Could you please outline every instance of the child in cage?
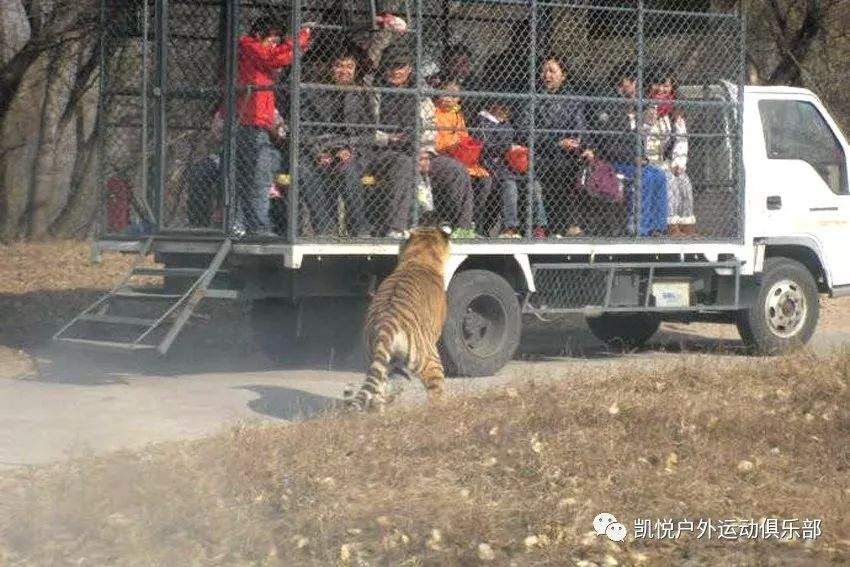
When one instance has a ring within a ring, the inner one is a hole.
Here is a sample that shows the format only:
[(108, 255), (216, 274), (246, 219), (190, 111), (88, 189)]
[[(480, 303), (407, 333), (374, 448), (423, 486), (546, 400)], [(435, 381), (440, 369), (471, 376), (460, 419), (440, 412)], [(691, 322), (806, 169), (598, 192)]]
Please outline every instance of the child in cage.
[[(601, 131), (614, 132), (618, 134), (601, 134), (593, 137), (582, 153), (582, 158), (591, 163), (600, 158), (610, 163), (616, 172), (627, 184), (626, 198), (627, 202), (627, 233), (643, 236), (656, 236), (666, 234), (668, 210), (667, 197), (667, 184), (664, 170), (647, 160), (646, 151), (640, 156), (636, 150), (634, 136), (641, 135), (646, 136), (653, 119), (654, 111), (644, 112), (644, 116), (638, 116), (635, 101), (638, 92), (637, 63), (625, 62), (616, 68), (611, 75), (612, 87), (618, 96), (628, 104), (615, 106), (598, 113), (594, 121), (594, 129)], [(639, 173), (640, 181), (636, 182)]]
[[(440, 164), (445, 168), (447, 163), (460, 164), (468, 173), (472, 189), (461, 194), (463, 201), (451, 203), (450, 207), (457, 211), (454, 216), (458, 218), (458, 228), (451, 234), (455, 238), (472, 238), (477, 236), (473, 222), (474, 210), (480, 210), (486, 202), (491, 187), (490, 176), (487, 170), (478, 163), (481, 151), (481, 142), (472, 137), (467, 130), (460, 103), (460, 97), (449, 94), (436, 97), (434, 105), (434, 125), (437, 131), (434, 146), (437, 155), (431, 159), (431, 168)], [(454, 78), (444, 78), (439, 81), (439, 89), (453, 93), (458, 93), (461, 89), (459, 80)]]
[(211, 119), (209, 141), (211, 148), (210, 153), (203, 157), (190, 163), (182, 173), (180, 179), (180, 188), (187, 193), (187, 214), (189, 226), (195, 228), (213, 228), (215, 223), (220, 222), (222, 213), (220, 208), (223, 201), (221, 191), (221, 159), (223, 151), (224, 109), (218, 105)]
[[(511, 156), (522, 156), (524, 150), (527, 157), (527, 149), (515, 143), (516, 133), (511, 121), (512, 114), (510, 106), (502, 101), (496, 100), (489, 102), (478, 115), (476, 124), (479, 129), (479, 135), (484, 143), (482, 162), (491, 175), (493, 184), (500, 192), (502, 203), (502, 228), (499, 238), (520, 238), (518, 206), (518, 180), (527, 170), (527, 165)], [(532, 184), (531, 200), (533, 231), (534, 238), (545, 238), (548, 221), (543, 201), (540, 181), (534, 180)]]
[(667, 181), (668, 213), (668, 235), (675, 237), (684, 237), (696, 235), (696, 220), (694, 215), (692, 183), (687, 173), (688, 142), (686, 121), (683, 112), (675, 107), (674, 102), (676, 98), (675, 81), (670, 72), (662, 70), (657, 73), (649, 89), (649, 97), (657, 102), (650, 110), (647, 144), (647, 158), (649, 162), (663, 170)]

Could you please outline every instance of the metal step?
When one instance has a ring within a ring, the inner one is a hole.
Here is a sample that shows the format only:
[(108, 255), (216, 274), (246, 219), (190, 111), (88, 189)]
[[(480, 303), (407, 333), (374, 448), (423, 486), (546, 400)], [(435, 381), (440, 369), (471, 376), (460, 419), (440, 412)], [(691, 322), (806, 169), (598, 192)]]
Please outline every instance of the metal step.
[(84, 339), (62, 337), (57, 340), (77, 344), (110, 348), (119, 348), (131, 350), (151, 350), (156, 348), (156, 345), (129, 343)]
[(147, 276), (164, 276), (168, 275), (192, 277), (202, 276), (207, 270), (207, 268), (151, 268), (146, 267), (142, 268), (136, 268), (132, 271), (134, 275)]
[(148, 327), (157, 323), (157, 319), (131, 317), (102, 315), (83, 315), (79, 317), (79, 321), (86, 321), (113, 324)]
[[(232, 248), (232, 240), (226, 239), (222, 242), (207, 268), (165, 268), (145, 267), (141, 265), (151, 249), (154, 237), (149, 237), (138, 252), (138, 258), (119, 284), (84, 310), (58, 331), (52, 338), (72, 343), (112, 348), (119, 348), (132, 350), (155, 349), (164, 355), (193, 314), (195, 309), (203, 298), (238, 299), (242, 294), (237, 290), (224, 288), (210, 289), (210, 285), (216, 277)], [(145, 328), (138, 336), (126, 342), (108, 341), (63, 336), (77, 321), (85, 321), (141, 327)], [(156, 319), (105, 314), (115, 298), (161, 301), (166, 304), (164, 312)], [(150, 276), (183, 276), (194, 280), (183, 293), (165, 293), (164, 289), (135, 287), (129, 282), (135, 275)], [(156, 346), (142, 342), (157, 330), (162, 328), (164, 324), (171, 325)]]
[(209, 289), (209, 288), (205, 291), (204, 296), (208, 298), (223, 299), (240, 299), (242, 294), (241, 291), (232, 289)]
[[(206, 296), (211, 284), (232, 248), (232, 243), (231, 239), (226, 239), (216, 253), (211, 262), (206, 272), (201, 276), (196, 281), (184, 295), (186, 301), (179, 301), (163, 316), (170, 315), (176, 307), (180, 306), (180, 312), (167, 332), (157, 347), (158, 352), (163, 355), (167, 353), (171, 345), (183, 327), (189, 319), (200, 301)], [(150, 330), (136, 339), (140, 342)]]
[(184, 296), (180, 294), (150, 293), (137, 291), (129, 289), (118, 290), (114, 295), (120, 297), (138, 299), (163, 299), (174, 300), (182, 298)]

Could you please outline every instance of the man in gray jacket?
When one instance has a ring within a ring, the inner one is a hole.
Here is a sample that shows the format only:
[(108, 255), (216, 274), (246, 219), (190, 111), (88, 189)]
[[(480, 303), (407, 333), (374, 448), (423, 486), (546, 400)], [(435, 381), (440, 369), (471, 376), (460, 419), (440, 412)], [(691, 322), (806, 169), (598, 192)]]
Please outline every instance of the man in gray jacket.
[[(433, 101), (428, 97), (418, 100), (414, 94), (396, 91), (376, 91), (371, 93), (370, 105), (376, 128), (370, 169), (379, 179), (385, 199), (377, 205), (386, 212), (387, 236), (401, 238), (409, 227), (410, 213), (417, 177), (416, 161), (428, 164), (427, 171), (433, 186), (435, 199), (442, 205), (437, 207), (440, 213), (449, 219), (457, 229), (454, 234), (472, 236), (473, 208), (470, 178), (464, 166), (451, 157), (437, 154), (434, 148), (436, 136)], [(393, 48), (386, 51), (382, 59), (378, 87), (394, 89), (410, 89), (414, 88), (412, 55), (404, 48)], [(416, 118), (422, 123), (418, 146), (419, 156), (414, 160)]]
[[(353, 91), (309, 89), (302, 93), (302, 112), (305, 122), (336, 123), (335, 126), (305, 126), (302, 130), (303, 142), (301, 148), (301, 185), (304, 198), (310, 210), (315, 229), (319, 235), (336, 236), (338, 232), (336, 211), (337, 195), (341, 194), (346, 206), (350, 235), (362, 237), (370, 236), (371, 228), (364, 211), (364, 190), (361, 179), (365, 170), (368, 149), (374, 135), (371, 129), (363, 129), (371, 122), (366, 95), (361, 92)], [(338, 86), (354, 86), (357, 73), (357, 58), (352, 50), (345, 49), (335, 56), (330, 65), (331, 83)]]

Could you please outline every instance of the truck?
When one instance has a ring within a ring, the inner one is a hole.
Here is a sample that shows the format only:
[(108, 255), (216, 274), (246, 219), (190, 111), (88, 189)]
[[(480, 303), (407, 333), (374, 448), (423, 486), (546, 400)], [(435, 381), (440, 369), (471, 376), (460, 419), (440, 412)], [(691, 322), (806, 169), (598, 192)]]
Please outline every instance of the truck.
[[(818, 322), (820, 296), (840, 297), (850, 293), (850, 266), (842, 249), (850, 233), (850, 190), (847, 178), (848, 142), (818, 96), (803, 88), (745, 85), (745, 17), (740, 8), (718, 9), (715, 3), (638, 0), (580, 2), (412, 0), (402, 2), (235, 1), (152, 0), (125, 4), (103, 0), (100, 130), (103, 212), (96, 250), (138, 254), (139, 261), (116, 287), (65, 325), (55, 339), (101, 347), (167, 351), (200, 302), (206, 299), (240, 300), (249, 308), (257, 342), (267, 351), (282, 357), (312, 343), (343, 350), (355, 348), (369, 296), (394, 266), (401, 241), (378, 234), (354, 234), (350, 228), (351, 202), (343, 187), (308, 187), (303, 180), (315, 157), (309, 150), (324, 133), (344, 131), (350, 140), (369, 140), (377, 130), (398, 131), (385, 124), (347, 124), (304, 110), (315, 92), (408, 97), (418, 104), (450, 95), (474, 111), (497, 99), (515, 110), (516, 142), (529, 149), (529, 170), (520, 174), (521, 237), (498, 238), (500, 204), (491, 207), (490, 232), (454, 241), (444, 277), (449, 309), (440, 344), (444, 365), (451, 376), (492, 376), (515, 355), (525, 317), (572, 313), (583, 315), (592, 334), (613, 347), (633, 350), (646, 342), (664, 321), (711, 321), (736, 325), (745, 344), (756, 354), (776, 355), (809, 341)], [(675, 73), (675, 111), (687, 121), (687, 172), (692, 184), (697, 234), (642, 233), (635, 228), (645, 211), (647, 152), (653, 136), (642, 124), (629, 131), (614, 131), (594, 117), (627, 111), (639, 119), (662, 104), (648, 87)], [(241, 163), (239, 103), (253, 91), (273, 91), (288, 128), (270, 212), (278, 234), (271, 238), (242, 237), (232, 226), (247, 172)], [(543, 151), (552, 139), (583, 138), (587, 145), (613, 139), (634, 147), (635, 176), (623, 180), (623, 202), (602, 201), (577, 191), (563, 178), (584, 162), (574, 155), (547, 156)], [(271, 19), (293, 38), (308, 21), (313, 43), (305, 50), (293, 49), (292, 60), (272, 87), (239, 84), (240, 42), (251, 22)], [(358, 44), (366, 50), (384, 40), (407, 46), (412, 71), (410, 83), (398, 88), (379, 81), (335, 85), (326, 72), (340, 44)], [(573, 214), (572, 203), (590, 203), (608, 224), (598, 231), (534, 235), (535, 175), (542, 179), (550, 227)], [(207, 125), (215, 108), (225, 124), (209, 181), (203, 219), (191, 218), (198, 189), (184, 186), (210, 137)], [(376, 225), (400, 211), (386, 208), (380, 171), (364, 169), (355, 182)], [(541, 108), (559, 108), (550, 101), (566, 101), (583, 110), (586, 121), (565, 120), (563, 129), (545, 122)], [(626, 100), (611, 87), (611, 72), (625, 61), (632, 62), (636, 95)], [(551, 59), (572, 79), (570, 88), (553, 91), (541, 86), (541, 67)], [(419, 115), (407, 130), (411, 165), (423, 154), (429, 126)], [(433, 68), (455, 65), (468, 76), (450, 91), (431, 81)], [(325, 214), (337, 219), (331, 233), (317, 231), (310, 217)], [(315, 190), (326, 196), (326, 211), (311, 210), (305, 195)], [(388, 14), (404, 23), (403, 32), (380, 27)], [(413, 198), (411, 226), (427, 205)], [(140, 277), (161, 279), (157, 288), (136, 283)], [(427, 187), (428, 170), (422, 166), (416, 182)], [(161, 268), (142, 263), (152, 253)], [(351, 146), (366, 156), (374, 147)], [(322, 183), (343, 183), (327, 174)], [(469, 122), (468, 135), (482, 132)], [(441, 190), (432, 178), (433, 197)]]

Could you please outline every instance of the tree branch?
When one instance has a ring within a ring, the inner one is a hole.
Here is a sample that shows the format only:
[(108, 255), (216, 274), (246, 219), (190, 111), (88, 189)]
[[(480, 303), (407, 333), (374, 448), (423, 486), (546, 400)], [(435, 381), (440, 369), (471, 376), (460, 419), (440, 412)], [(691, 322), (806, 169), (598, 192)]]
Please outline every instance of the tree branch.
[[(31, 37), (23, 46), (7, 63), (0, 68), (0, 117), (6, 113), (27, 71), (43, 52), (64, 47), (67, 43), (89, 38), (95, 42), (97, 35), (97, 18), (89, 13), (92, 3), (86, 3), (77, 14), (65, 12), (56, 15), (49, 30), (42, 29), (36, 34), (36, 27), (32, 28)], [(31, 22), (41, 19), (32, 13), (40, 10), (40, 2), (24, 2)], [(73, 10), (75, 9), (62, 3), (56, 10)]]
[(799, 84), (802, 76), (802, 69), (800, 63), (806, 56), (814, 41), (824, 29), (824, 14), (820, 0), (806, 0), (805, 12), (799, 28), (792, 38), (787, 39), (778, 46), (782, 52), (779, 62), (767, 79), (770, 84)]
[(783, 36), (787, 34), (788, 30), (788, 22), (783, 10), (779, 5), (778, 0), (769, 0), (769, 4), (775, 21), (779, 28), (780, 32)]
[(74, 84), (71, 88), (70, 95), (61, 118), (62, 123), (68, 120), (74, 112), (80, 99), (87, 91), (91, 86), (90, 80), (98, 66), (100, 58), (98, 49), (93, 49), (85, 62), (77, 71), (75, 78)]
[(0, 116), (5, 115), (26, 72), (29, 68), (37, 59), (41, 51), (32, 47), (33, 40), (29, 40), (25, 46), (12, 57), (7, 64), (0, 68)]
[(29, 23), (32, 37), (35, 37), (43, 31), (43, 21), (42, 17), (43, 13), (42, 6), (40, 0), (24, 0), (22, 3), (27, 19)]

